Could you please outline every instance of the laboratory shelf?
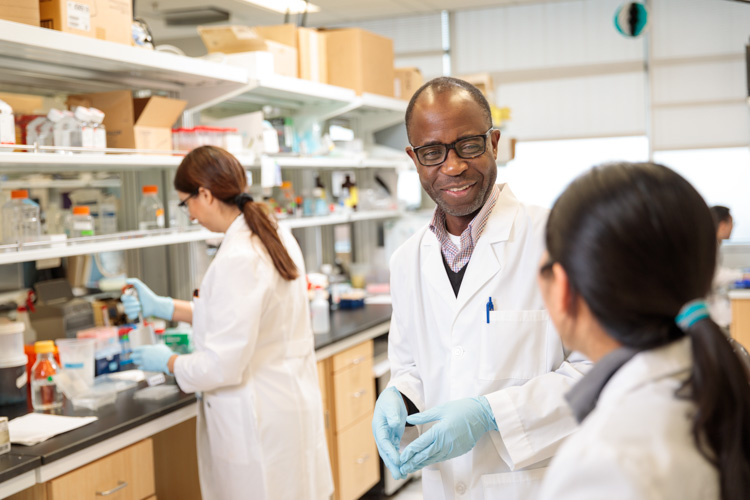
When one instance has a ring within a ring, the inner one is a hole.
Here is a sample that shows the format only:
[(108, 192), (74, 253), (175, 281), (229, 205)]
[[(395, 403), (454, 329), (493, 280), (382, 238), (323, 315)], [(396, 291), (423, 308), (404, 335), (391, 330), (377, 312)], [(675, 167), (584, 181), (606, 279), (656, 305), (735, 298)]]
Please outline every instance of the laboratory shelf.
[[(215, 233), (202, 228), (178, 230), (165, 229), (161, 230), (125, 232), (72, 240), (36, 242), (22, 245), (20, 249), (15, 245), (0, 245), (0, 265), (113, 251), (127, 250), (194, 242), (223, 238), (223, 233)], [(351, 222), (395, 218), (401, 215), (398, 210), (381, 210), (319, 216), (282, 219), (278, 223), (283, 227), (293, 229), (340, 224)]]
[[(252, 77), (246, 85), (190, 108), (190, 112), (203, 112), (214, 117), (223, 117), (256, 111), (269, 104), (291, 110), (301, 117), (314, 117), (320, 122), (343, 115), (364, 115), (371, 119), (376, 115), (388, 125), (403, 121), (407, 101), (379, 95), (365, 93), (359, 96), (351, 89), (301, 79), (275, 75)], [(187, 96), (189, 101), (198, 101), (190, 96), (201, 89), (186, 89), (182, 96)], [(382, 127), (379, 121), (375, 126)]]
[(121, 44), (8, 21), (0, 21), (0, 82), (5, 87), (16, 86), (18, 91), (28, 93), (32, 89), (53, 93), (61, 91), (79, 93), (117, 90), (125, 88), (158, 90), (180, 92), (189, 89), (200, 91), (189, 93), (188, 107), (198, 106), (205, 100), (212, 100), (218, 96), (244, 86), (248, 80), (247, 71), (242, 68), (200, 59), (133, 47)]
[(354, 212), (347, 214), (333, 214), (321, 216), (281, 219), (279, 222), (280, 225), (289, 229), (298, 229), (302, 228), (341, 224), (360, 221), (377, 220), (396, 218), (402, 215), (398, 210), (381, 210), (379, 211), (370, 211)]
[(183, 157), (161, 154), (75, 154), (0, 152), (0, 172), (21, 172), (28, 173), (31, 169), (35, 172), (67, 172), (113, 170), (141, 170), (151, 168), (178, 167)]
[(9, 180), (0, 181), (0, 189), (10, 190), (21, 189), (67, 189), (90, 188), (117, 188), (121, 187), (121, 181), (118, 179), (33, 179)]
[(37, 242), (24, 245), (19, 249), (14, 245), (8, 245), (0, 246), (0, 265), (17, 263), (87, 254), (161, 246), (200, 241), (216, 238), (222, 238), (224, 234), (211, 232), (205, 229), (192, 229), (183, 231), (168, 230), (136, 231), (78, 239), (74, 241), (44, 242)]
[[(288, 156), (272, 157), (281, 168), (298, 169), (352, 169), (375, 168), (401, 168), (408, 165), (408, 161), (400, 160), (372, 159), (357, 157), (350, 158), (332, 157), (307, 157), (303, 156), (297, 157)], [(249, 158), (238, 155), (238, 158), (244, 167), (251, 168), (258, 168), (261, 166), (259, 161), (250, 161)]]

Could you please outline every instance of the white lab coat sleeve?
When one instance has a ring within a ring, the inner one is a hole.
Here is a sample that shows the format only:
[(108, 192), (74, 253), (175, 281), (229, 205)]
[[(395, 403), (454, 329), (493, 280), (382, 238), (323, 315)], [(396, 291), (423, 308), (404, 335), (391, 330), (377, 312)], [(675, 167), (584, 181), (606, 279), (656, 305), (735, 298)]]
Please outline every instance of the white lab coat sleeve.
[(259, 258), (249, 258), (246, 253), (224, 257), (215, 261), (214, 276), (218, 277), (211, 285), (210, 296), (199, 306), (205, 308), (206, 319), (205, 348), (200, 351), (178, 357), (174, 368), (177, 383), (184, 392), (209, 391), (241, 383), (258, 338), (263, 304), (273, 281), (272, 271), (268, 263)]
[(584, 445), (569, 454), (563, 452), (553, 460), (543, 482), (540, 500), (600, 500), (604, 498), (608, 500), (655, 500), (663, 497), (657, 494), (646, 482), (650, 478), (648, 466), (658, 468), (656, 463), (648, 464), (648, 457), (642, 457), (638, 461), (605, 444), (600, 443), (592, 444), (588, 446)]
[(491, 437), (500, 456), (507, 464), (511, 470), (521, 469), (552, 457), (564, 439), (575, 430), (577, 424), (563, 395), (591, 368), (592, 363), (579, 353), (571, 352), (557, 370), (536, 377), (519, 386), (510, 387), (485, 395), (492, 409), (499, 432), (490, 432)]
[(405, 323), (406, 319), (401, 305), (409, 302), (398, 296), (407, 291), (401, 290), (395, 282), (399, 276), (398, 266), (399, 256), (402, 252), (403, 248), (396, 252), (391, 260), (391, 271), (392, 314), (388, 340), (388, 354), (391, 377), (388, 386), (394, 386), (405, 396), (410, 399), (421, 412), (425, 409), (423, 383), (416, 365), (412, 347), (404, 334), (408, 329)]

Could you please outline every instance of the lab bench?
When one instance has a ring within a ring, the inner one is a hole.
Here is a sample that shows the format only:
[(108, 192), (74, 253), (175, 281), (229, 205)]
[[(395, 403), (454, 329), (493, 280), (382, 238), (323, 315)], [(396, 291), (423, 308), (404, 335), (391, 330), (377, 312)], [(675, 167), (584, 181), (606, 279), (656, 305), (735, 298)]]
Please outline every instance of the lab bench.
[[(53, 500), (93, 496), (130, 485), (129, 492), (120, 498), (145, 499), (200, 498), (195, 450), (195, 420), (197, 405), (195, 395), (179, 393), (157, 402), (138, 401), (133, 399), (135, 388), (120, 393), (114, 405), (105, 406), (96, 412), (74, 409), (66, 400), (61, 414), (77, 416), (97, 415), (97, 421), (33, 446), (13, 445), (10, 454), (0, 455), (0, 499), (16, 494), (12, 500)], [(330, 456), (337, 488), (335, 499), (340, 500), (358, 498), (373, 486), (380, 477), (378, 456), (369, 428), (375, 397), (372, 370), (372, 339), (388, 333), (391, 305), (369, 305), (362, 309), (335, 311), (331, 313), (331, 329), (329, 333), (315, 336), (316, 355), (323, 399)], [(0, 406), (0, 414), (11, 419), (30, 412), (27, 405)], [(105, 472), (115, 471), (115, 476), (108, 476)]]

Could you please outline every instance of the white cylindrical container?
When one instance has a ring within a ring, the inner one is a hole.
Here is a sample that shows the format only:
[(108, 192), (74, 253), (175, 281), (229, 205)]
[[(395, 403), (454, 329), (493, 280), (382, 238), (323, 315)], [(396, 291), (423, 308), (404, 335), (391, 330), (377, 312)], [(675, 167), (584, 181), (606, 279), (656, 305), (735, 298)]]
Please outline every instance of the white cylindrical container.
[(161, 229), (165, 227), (165, 216), (163, 207), (158, 197), (158, 187), (154, 185), (147, 185), (142, 188), (143, 197), (139, 209), (139, 230), (144, 230)]
[(1, 322), (0, 327), (0, 405), (21, 403), (27, 401), (27, 388), (28, 378), (26, 368), (28, 359), (24, 352), (23, 336), (24, 332), (24, 324), (19, 322)]
[(326, 298), (324, 289), (318, 288), (315, 291), (315, 296), (310, 305), (313, 333), (318, 334), (322, 334), (327, 333), (330, 329), (330, 312), (328, 300)]

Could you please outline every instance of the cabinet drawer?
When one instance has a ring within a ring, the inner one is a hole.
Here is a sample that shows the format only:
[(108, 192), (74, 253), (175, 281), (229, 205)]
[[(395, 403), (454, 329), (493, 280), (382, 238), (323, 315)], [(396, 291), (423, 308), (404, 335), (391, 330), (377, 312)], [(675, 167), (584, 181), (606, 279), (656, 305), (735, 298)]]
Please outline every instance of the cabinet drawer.
[(371, 428), (371, 420), (369, 416), (360, 420), (354, 425), (339, 434), (337, 438), (338, 468), (338, 490), (336, 496), (337, 500), (351, 500), (359, 498), (380, 480), (380, 476), (378, 455)]
[(372, 415), (375, 400), (374, 391), (374, 379), (372, 371), (372, 358), (368, 357), (358, 365), (351, 365), (348, 369), (335, 373), (333, 377), (333, 396), (335, 408), (335, 430), (339, 431), (347, 427), (364, 416)]
[(373, 341), (367, 341), (356, 346), (337, 354), (332, 357), (333, 371), (335, 373), (353, 366), (358, 365), (368, 360), (372, 361), (373, 355)]
[(101, 500), (105, 498), (109, 500), (142, 500), (155, 495), (152, 439), (147, 439), (98, 460), (69, 473), (52, 480), (48, 484), (48, 500)]

